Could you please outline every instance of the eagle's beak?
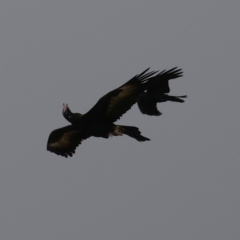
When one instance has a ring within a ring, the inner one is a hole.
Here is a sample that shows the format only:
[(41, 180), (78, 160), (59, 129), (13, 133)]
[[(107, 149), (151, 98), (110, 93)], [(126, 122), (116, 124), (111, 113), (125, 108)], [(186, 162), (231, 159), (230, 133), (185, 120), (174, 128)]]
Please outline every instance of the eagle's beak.
[(65, 113), (68, 109), (68, 104), (64, 104), (63, 102), (63, 108), (62, 112)]

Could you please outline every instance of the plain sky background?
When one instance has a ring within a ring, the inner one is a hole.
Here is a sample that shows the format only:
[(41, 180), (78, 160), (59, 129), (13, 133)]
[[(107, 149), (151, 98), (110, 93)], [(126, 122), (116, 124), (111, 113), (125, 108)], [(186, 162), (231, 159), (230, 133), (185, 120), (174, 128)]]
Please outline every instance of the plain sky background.
[[(99, 0), (95, 1), (83, 0), (0, 0), (0, 103), (1, 109), (0, 132), (0, 240), (113, 240), (188, 240), (213, 240), (240, 239), (240, 132), (239, 128), (240, 56), (240, 0), (204, 0), (200, 1), (180, 0), (131, 0), (125, 1)], [(162, 103), (157, 106), (163, 114), (160, 118), (141, 115), (136, 105), (116, 123), (139, 127), (143, 135), (150, 138), (150, 142), (140, 143), (126, 136), (108, 139), (92, 138), (85, 141), (79, 146), (75, 155), (67, 159), (46, 151), (47, 138), (52, 130), (68, 124), (61, 114), (63, 103), (68, 103), (72, 110), (82, 113), (87, 112), (101, 96), (118, 87), (148, 67), (154, 70), (163, 70), (177, 66), (184, 69), (184, 77), (171, 81), (171, 95), (189, 95), (185, 103)]]

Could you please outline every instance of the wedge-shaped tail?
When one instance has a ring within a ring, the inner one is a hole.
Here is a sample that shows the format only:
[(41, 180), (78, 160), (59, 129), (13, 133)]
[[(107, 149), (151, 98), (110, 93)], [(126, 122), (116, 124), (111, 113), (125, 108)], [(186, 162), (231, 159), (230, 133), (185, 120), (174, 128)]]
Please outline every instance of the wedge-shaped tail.
[(140, 131), (137, 127), (131, 126), (125, 126), (119, 125), (115, 125), (114, 129), (115, 130), (108, 135), (111, 136), (117, 136), (122, 135), (124, 134), (137, 140), (138, 141), (142, 142), (144, 141), (148, 141), (151, 140), (147, 138), (143, 136), (142, 136)]

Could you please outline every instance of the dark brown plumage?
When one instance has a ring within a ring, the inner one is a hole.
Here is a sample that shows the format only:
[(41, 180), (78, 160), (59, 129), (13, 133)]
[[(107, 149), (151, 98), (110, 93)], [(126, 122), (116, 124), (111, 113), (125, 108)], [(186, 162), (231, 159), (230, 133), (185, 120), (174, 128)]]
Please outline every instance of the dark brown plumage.
[(83, 140), (84, 140), (91, 136), (89, 135), (72, 125), (68, 125), (68, 126), (61, 128), (52, 131), (49, 137), (47, 145), (47, 150), (48, 150), (62, 156), (66, 157), (70, 156), (71, 157), (75, 152), (76, 148), (80, 145)]
[(110, 136), (116, 136), (124, 134), (136, 139), (138, 141), (145, 141), (150, 140), (142, 135), (137, 127), (116, 125), (113, 123), (117, 120), (136, 103), (140, 95), (145, 91), (147, 83), (152, 76), (158, 72), (148, 72), (149, 69), (147, 69), (139, 75), (137, 75), (123, 85), (100, 98), (93, 108), (85, 114), (73, 113), (71, 111), (67, 105), (63, 105), (63, 116), (73, 125), (71, 125), (55, 130), (50, 134), (47, 145), (47, 150), (59, 155), (67, 157), (73, 155), (78, 145), (84, 140), (91, 136), (98, 137), (107, 138)]
[(76, 113), (72, 113), (67, 104), (63, 106), (63, 115), (67, 121), (68, 121), (72, 124), (52, 131), (49, 137), (47, 145), (47, 150), (59, 155), (67, 157), (73, 155), (78, 145), (84, 140), (92, 136), (97, 137), (107, 138), (110, 136), (118, 136), (124, 134), (136, 139), (138, 141), (147, 141), (149, 139), (141, 135), (141, 133), (137, 127), (116, 125), (114, 123), (137, 102), (140, 110), (143, 114), (152, 115), (161, 115), (157, 108), (157, 103), (160, 102), (172, 101), (177, 102), (185, 102), (181, 99), (188, 96), (171, 96), (166, 93), (170, 93), (169, 80), (177, 78), (182, 76), (182, 70), (176, 67), (167, 71), (165, 70), (155, 75), (158, 72), (148, 72), (149, 69), (134, 77), (126, 83), (118, 88), (108, 93), (101, 98), (99, 100), (92, 109), (85, 114)]

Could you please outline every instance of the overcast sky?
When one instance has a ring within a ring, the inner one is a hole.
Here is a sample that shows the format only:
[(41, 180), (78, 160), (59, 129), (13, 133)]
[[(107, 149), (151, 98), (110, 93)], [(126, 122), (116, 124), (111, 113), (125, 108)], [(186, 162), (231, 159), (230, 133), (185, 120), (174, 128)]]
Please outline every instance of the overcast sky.
[[(96, 1), (78, 0), (2, 0), (0, 4), (0, 104), (1, 108), (0, 137), (1, 160), (0, 165), (0, 239), (7, 240), (126, 240), (187, 240), (240, 239), (240, 132), (239, 128), (240, 56), (240, 0), (206, 0), (199, 1), (181, 0), (132, 0), (124, 1), (100, 0)], [(186, 103), (160, 103), (157, 108), (164, 114), (160, 117), (143, 116), (135, 106), (116, 123), (124, 125), (137, 126), (151, 142), (138, 142), (128, 136), (116, 137), (110, 139), (91, 138), (83, 142), (73, 157), (67, 159), (46, 151), (46, 142), (51, 131), (68, 124), (61, 114), (63, 103), (67, 103), (74, 112), (86, 113), (101, 96), (123, 84), (135, 75), (149, 67), (153, 70), (169, 69), (176, 66), (183, 68), (184, 77), (170, 81), (171, 95), (189, 95)]]

